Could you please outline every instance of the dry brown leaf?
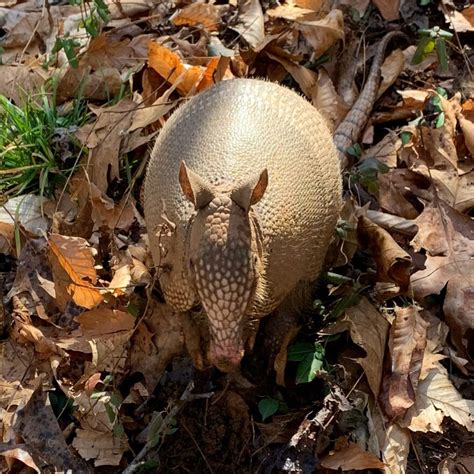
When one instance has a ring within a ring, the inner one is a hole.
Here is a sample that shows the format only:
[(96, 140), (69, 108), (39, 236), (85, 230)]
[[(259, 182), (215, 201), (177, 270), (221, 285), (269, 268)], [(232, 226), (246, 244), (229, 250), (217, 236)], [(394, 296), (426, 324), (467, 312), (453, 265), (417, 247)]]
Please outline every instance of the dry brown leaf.
[(443, 420), (446, 416), (451, 418), (469, 431), (473, 431), (472, 411), (468, 401), (462, 398), (449, 379), (446, 369), (439, 364), (435, 369), (432, 370), (424, 380), (420, 382), (416, 395), (416, 402), (408, 411), (403, 420), (402, 426), (407, 426), (411, 431), (434, 432), (443, 433), (442, 424)]
[(385, 442), (381, 448), (382, 458), (385, 464), (384, 472), (387, 474), (405, 474), (410, 450), (410, 440), (409, 431), (400, 427), (398, 424), (391, 424), (387, 427), (385, 426), (383, 431)]
[(301, 21), (307, 19), (312, 20), (316, 19), (314, 10), (301, 7), (290, 3), (290, 4), (281, 5), (266, 11), (267, 15), (272, 18), (282, 18), (286, 20), (295, 21)]
[(133, 292), (133, 287), (130, 285), (132, 277), (131, 276), (131, 270), (129, 265), (123, 265), (117, 269), (114, 269), (114, 274), (108, 288), (109, 291), (112, 290), (112, 294), (117, 297), (127, 294), (129, 295), (132, 290)]
[(443, 307), (443, 311), (447, 325), (449, 326), (452, 341), (460, 356), (474, 363), (474, 355), (472, 352), (472, 342), (474, 339), (474, 275), (472, 272), (467, 278), (461, 275), (455, 276), (448, 281)]
[(36, 352), (42, 356), (49, 356), (56, 354), (63, 357), (67, 354), (51, 339), (44, 334), (40, 329), (30, 324), (15, 320), (14, 326), (14, 330), (18, 332), (18, 335), (33, 344)]
[(130, 133), (134, 131), (145, 127), (154, 123), (174, 108), (178, 103), (178, 101), (170, 100), (170, 97), (176, 88), (177, 83), (166, 90), (163, 95), (158, 98), (150, 106), (143, 106), (135, 112), (132, 123), (127, 131)]
[(400, 0), (371, 0), (380, 12), (385, 21), (393, 21), (399, 19)]
[(171, 21), (176, 25), (188, 25), (192, 26), (201, 25), (209, 31), (216, 31), (219, 29), (220, 23), (221, 12), (219, 7), (211, 4), (197, 3), (193, 3), (186, 6), (175, 15), (172, 16)]
[(309, 21), (307, 20), (296, 23), (297, 30), (300, 30), (307, 41), (312, 46), (316, 58), (320, 56), (339, 40), (344, 39), (344, 23), (342, 11), (337, 9), (335, 9), (330, 11), (326, 17), (320, 20)]
[(34, 461), (28, 450), (27, 444), (13, 444), (4, 449), (0, 447), (0, 454), (6, 458), (10, 468), (12, 467), (10, 460), (16, 459), (37, 472), (37, 473), (41, 474), (41, 471)]
[(312, 103), (323, 115), (326, 119), (332, 131), (335, 130), (347, 114), (349, 108), (337, 93), (333, 83), (325, 69), (321, 68), (319, 72), (316, 86), (314, 90), (315, 93), (312, 97)]
[[(361, 159), (365, 159), (371, 157), (376, 159), (391, 168), (395, 168), (397, 165), (398, 150), (402, 147), (402, 143), (397, 133), (393, 132), (389, 132), (377, 143), (364, 151)], [(379, 177), (384, 175), (379, 174)]]
[[(461, 12), (457, 11), (455, 3), (451, 0), (441, 0), (439, 8), (443, 12), (446, 20), (456, 32), (463, 32), (474, 31), (474, 25), (472, 21), (472, 11), (467, 9), (472, 7), (468, 7)], [(465, 10), (469, 10), (466, 13)]]
[(56, 234), (51, 234), (48, 241), (50, 250), (50, 255), (56, 288), (57, 299), (64, 303), (71, 298), (76, 304), (85, 308), (90, 309), (96, 306), (104, 299), (98, 289), (93, 286), (97, 283), (97, 277), (94, 265), (94, 259), (88, 244), (84, 239), (76, 237), (67, 237)]
[(394, 84), (400, 74), (404, 70), (405, 64), (405, 57), (403, 53), (400, 49), (396, 49), (386, 58), (381, 68), (381, 74), (382, 78), (381, 82), (379, 86), (377, 97), (380, 98), (387, 89), (393, 84)]
[(126, 194), (120, 203), (116, 204), (113, 200), (102, 192), (98, 187), (91, 183), (90, 188), (90, 197), (92, 205), (92, 211), (91, 216), (96, 228), (106, 227), (111, 230), (118, 229), (128, 231), (135, 219), (136, 215), (135, 208), (132, 200)]
[(116, 376), (124, 373), (127, 359), (127, 353), (130, 345), (130, 341), (133, 331), (121, 331), (97, 337), (92, 337), (88, 336), (88, 341), (91, 348), (92, 357), (92, 361), (89, 368), (91, 370), (112, 372)]
[(468, 21), (471, 25), (473, 28), (474, 26), (474, 5), (464, 8), (461, 12), (461, 13)]
[(316, 12), (320, 10), (326, 4), (326, 0), (290, 0), (291, 2), (292, 3), (301, 8), (312, 10)]
[(8, 65), (2, 64), (0, 67), (0, 94), (10, 99), (18, 106), (23, 106), (26, 98), (40, 92), (41, 88), (49, 77), (49, 73), (40, 67), (27, 66), (23, 65)]
[(97, 100), (109, 100), (117, 95), (123, 85), (122, 72), (142, 65), (144, 59), (147, 55), (148, 42), (156, 35), (146, 35), (142, 34), (130, 39), (115, 41), (108, 35), (103, 34), (93, 39), (85, 52), (81, 57), (77, 69), (69, 66), (59, 82), (57, 94), (62, 99), (79, 97)]
[(408, 288), (410, 281), (410, 270), (412, 262), (411, 257), (395, 241), (389, 233), (365, 217), (360, 216), (358, 226), (358, 234), (359, 240), (364, 247), (368, 247), (373, 255), (376, 262), (378, 275), (378, 280), (384, 282), (393, 282), (400, 287), (400, 291), (404, 291)]
[(64, 436), (58, 424), (57, 420), (47, 396), (43, 391), (43, 387), (41, 382), (38, 387), (34, 392), (31, 398), (23, 409), (17, 411), (17, 416), (13, 428), (16, 434), (22, 437), (28, 447), (29, 452), (35, 460), (36, 464), (41, 460), (41, 466), (47, 464), (54, 467), (55, 471), (90, 472), (87, 466), (66, 443)]
[(109, 334), (113, 334), (122, 331), (129, 331), (134, 328), (135, 319), (131, 314), (115, 309), (101, 307), (83, 313), (75, 318), (79, 322), (82, 333), (88, 337), (97, 337)]
[(389, 325), (387, 321), (373, 305), (364, 297), (357, 305), (352, 307), (347, 310), (344, 317), (333, 325), (323, 331), (324, 334), (334, 334), (349, 330), (353, 342), (361, 347), (367, 354), (365, 358), (360, 358), (356, 359), (357, 363), (361, 365), (366, 375), (370, 387), (376, 398), (379, 394), (381, 379), (382, 375), (386, 341), (388, 335)]
[(264, 18), (262, 8), (258, 0), (239, 0), (238, 4), (239, 10), (238, 21), (239, 19), (239, 24), (232, 27), (232, 28), (241, 34), (241, 35), (253, 49), (257, 48), (262, 43), (265, 38), (264, 23)]
[(468, 114), (464, 115), (460, 110), (457, 114), (457, 118), (461, 127), (463, 134), (466, 146), (468, 150), (472, 157), (474, 157), (474, 122), (470, 118)]
[(377, 195), (379, 204), (382, 209), (394, 215), (408, 219), (414, 219), (419, 215), (423, 200), (431, 200), (431, 193), (429, 192), (430, 182), (424, 176), (404, 168), (397, 168), (378, 176), (378, 181), (379, 185)]
[(156, 302), (151, 313), (147, 319), (139, 324), (132, 338), (131, 349), (129, 355), (129, 364), (132, 372), (141, 372), (145, 378), (146, 386), (149, 391), (153, 391), (167, 366), (174, 357), (182, 353), (184, 349), (184, 337), (182, 324), (180, 316), (173, 311), (167, 305)]
[(419, 231), (411, 243), (412, 247), (417, 251), (424, 248), (426, 255), (425, 268), (414, 273), (411, 278), (415, 297), (419, 300), (430, 294), (439, 294), (449, 280), (454, 277), (461, 277), (468, 281), (474, 273), (474, 223), (469, 216), (462, 214), (440, 200), (437, 207), (427, 206), (416, 220)]
[(404, 308), (396, 308), (395, 313), (395, 319), (391, 327), (388, 346), (390, 356), (387, 361), (383, 381), (382, 392), (379, 398), (383, 411), (391, 418), (395, 418), (405, 413), (408, 408), (413, 405), (420, 375), (426, 342), (426, 330), (427, 324), (420, 316), (415, 305)]
[(89, 460), (94, 459), (94, 467), (105, 466), (118, 466), (124, 453), (128, 448), (128, 444), (124, 438), (118, 438), (113, 435), (113, 428), (106, 427), (101, 430), (87, 429), (76, 429), (76, 436), (71, 444), (85, 460)]
[(109, 185), (109, 180), (120, 179), (119, 160), (121, 152), (121, 147), (124, 140), (124, 131), (128, 129), (132, 123), (137, 104), (126, 97), (113, 106), (100, 108), (93, 106), (89, 106), (97, 116), (97, 121), (92, 126), (92, 128), (85, 126), (85, 132), (89, 130), (86, 143), (89, 148), (88, 167), (87, 168), (91, 183), (95, 184), (104, 194), (107, 190)]
[(321, 466), (329, 469), (338, 470), (340, 469), (344, 471), (351, 470), (382, 469), (385, 465), (375, 455), (364, 450), (357, 444), (344, 439), (343, 441), (339, 440), (334, 451), (332, 451), (321, 459)]
[(19, 259), (19, 263), (14, 282), (6, 298), (7, 301), (15, 297), (21, 302), (29, 316), (37, 316), (44, 320), (50, 321), (50, 315), (57, 313), (57, 305), (55, 299), (51, 295), (48, 282), (52, 280), (51, 271), (49, 265), (49, 251), (46, 239), (42, 238), (28, 239), (24, 244)]
[(296, 81), (307, 98), (314, 102), (313, 100), (316, 95), (316, 85), (318, 76), (315, 72), (288, 59), (281, 55), (276, 54), (278, 50), (277, 48), (269, 48), (265, 52), (268, 57), (281, 64), (285, 69)]

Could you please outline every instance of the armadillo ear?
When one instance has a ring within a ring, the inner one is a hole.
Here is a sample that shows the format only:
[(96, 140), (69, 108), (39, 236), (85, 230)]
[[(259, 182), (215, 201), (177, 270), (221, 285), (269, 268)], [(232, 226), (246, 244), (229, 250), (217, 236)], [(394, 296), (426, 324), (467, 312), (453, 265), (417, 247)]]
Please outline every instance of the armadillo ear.
[(260, 173), (255, 175), (242, 184), (231, 192), (231, 199), (248, 213), (250, 207), (260, 201), (264, 194), (268, 184), (268, 173), (266, 168)]
[(179, 174), (179, 182), (182, 190), (186, 198), (193, 203), (196, 209), (201, 209), (211, 202), (215, 195), (213, 190), (199, 175), (188, 168), (183, 160), (180, 165)]

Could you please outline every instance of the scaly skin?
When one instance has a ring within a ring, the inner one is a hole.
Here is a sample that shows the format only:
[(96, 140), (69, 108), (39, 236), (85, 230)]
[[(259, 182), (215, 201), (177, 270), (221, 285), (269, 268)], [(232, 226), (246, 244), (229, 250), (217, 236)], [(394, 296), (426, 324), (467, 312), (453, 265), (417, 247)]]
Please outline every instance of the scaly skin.
[[(144, 207), (152, 254), (156, 265), (164, 270), (160, 282), (166, 301), (176, 310), (185, 312), (200, 302), (205, 307), (210, 329), (209, 361), (224, 371), (236, 370), (241, 359), (250, 318), (262, 318), (275, 310), (299, 284), (315, 279), (320, 271), (339, 213), (342, 192), (339, 162), (329, 129), (319, 112), (303, 98), (286, 88), (269, 82), (251, 79), (237, 79), (221, 82), (193, 98), (174, 113), (164, 126), (154, 147), (145, 180)], [(268, 174), (268, 185), (262, 186), (262, 178)]]
[(339, 154), (342, 170), (347, 166), (347, 160), (346, 153), (348, 148), (359, 140), (362, 131), (369, 117), (377, 97), (381, 76), (381, 67), (385, 57), (385, 51), (390, 41), (396, 37), (407, 37), (404, 33), (398, 31), (388, 32), (380, 42), (373, 60), (365, 86), (351, 109), (336, 130), (333, 139)]

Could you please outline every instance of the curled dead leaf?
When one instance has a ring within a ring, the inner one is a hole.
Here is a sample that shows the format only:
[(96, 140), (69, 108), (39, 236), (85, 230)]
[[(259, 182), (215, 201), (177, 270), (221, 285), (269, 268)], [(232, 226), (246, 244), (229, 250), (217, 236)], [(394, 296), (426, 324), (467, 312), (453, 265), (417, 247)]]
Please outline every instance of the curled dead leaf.
[(385, 368), (381, 394), (379, 398), (382, 409), (392, 419), (405, 413), (408, 408), (412, 406), (415, 401), (415, 395), (422, 367), (423, 356), (426, 343), (426, 330), (427, 324), (420, 316), (415, 305), (404, 308), (396, 308), (395, 313), (395, 319), (391, 327), (388, 344), (389, 350), (389, 356)]
[(395, 241), (388, 232), (372, 222), (366, 216), (360, 216), (358, 224), (358, 234), (359, 240), (362, 246), (370, 248), (376, 262), (378, 275), (378, 280), (385, 282), (394, 282), (399, 286), (401, 291), (406, 291), (410, 283), (410, 272), (412, 261), (408, 253), (403, 250)]

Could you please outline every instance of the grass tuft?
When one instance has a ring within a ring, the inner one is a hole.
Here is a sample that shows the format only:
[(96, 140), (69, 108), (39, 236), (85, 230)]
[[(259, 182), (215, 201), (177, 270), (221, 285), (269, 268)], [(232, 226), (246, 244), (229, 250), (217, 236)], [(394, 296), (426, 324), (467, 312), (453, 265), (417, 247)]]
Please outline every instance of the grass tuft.
[(57, 107), (54, 97), (43, 92), (37, 96), (29, 96), (22, 107), (17, 106), (4, 96), (0, 95), (0, 192), (7, 195), (16, 195), (28, 192), (38, 192), (42, 195), (50, 194), (56, 186), (64, 182), (67, 176), (71, 172), (81, 151), (80, 145), (72, 133), (87, 120), (87, 110), (85, 104), (80, 100), (75, 100), (61, 107)]

